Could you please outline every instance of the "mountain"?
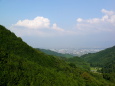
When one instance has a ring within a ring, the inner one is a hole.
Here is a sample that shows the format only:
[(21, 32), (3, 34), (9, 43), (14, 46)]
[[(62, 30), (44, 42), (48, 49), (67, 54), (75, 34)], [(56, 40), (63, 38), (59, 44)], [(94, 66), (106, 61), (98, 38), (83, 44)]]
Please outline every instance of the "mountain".
[[(30, 60), (38, 63), (39, 65), (44, 66), (50, 66), (50, 67), (55, 65), (55, 58), (53, 57), (51, 57), (47, 55), (42, 52), (32, 48), (32, 47), (28, 45), (24, 42), (22, 40), (20, 37), (16, 37), (16, 35), (3, 27), (4, 26), (0, 26), (0, 49), (1, 49), (8, 53), (8, 54), (12, 54), (16, 55), (20, 57), (27, 58), (25, 59)], [(51, 63), (52, 62), (54, 63)]]
[(101, 67), (108, 63), (111, 63), (114, 59), (115, 61), (115, 46), (114, 46), (110, 48), (108, 48), (97, 53), (90, 54), (92, 53), (81, 56), (83, 59), (91, 64), (91, 66), (100, 66)]
[(36, 49), (41, 51), (49, 55), (57, 56), (69, 58), (73, 57), (73, 55), (67, 54), (58, 53), (50, 50), (37, 48)]
[(82, 58), (89, 63), (90, 63), (91, 66), (96, 67), (101, 67), (101, 71), (100, 69), (99, 72), (102, 73), (104, 79), (114, 82), (115, 82), (115, 46), (114, 46), (110, 48), (108, 48), (97, 53), (83, 55)]
[(4, 26), (0, 25), (0, 86), (114, 86), (114, 83), (112, 82), (106, 81), (108, 80), (103, 79), (103, 76), (99, 74), (90, 73), (90, 72), (79, 69), (81, 68), (74, 67), (63, 60), (62, 59), (55, 56), (47, 55), (44, 53), (40, 51), (33, 48), (26, 43), (19, 37), (18, 37), (13, 33), (6, 29)]

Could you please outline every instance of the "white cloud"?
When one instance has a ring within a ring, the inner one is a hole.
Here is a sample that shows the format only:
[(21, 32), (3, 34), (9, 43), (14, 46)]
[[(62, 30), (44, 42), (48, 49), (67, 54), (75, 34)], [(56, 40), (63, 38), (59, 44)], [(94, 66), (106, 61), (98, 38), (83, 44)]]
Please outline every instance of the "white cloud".
[(21, 21), (20, 19), (15, 25), (16, 26), (20, 26), (33, 29), (45, 28), (49, 28), (50, 22), (51, 21), (47, 18), (41, 17), (37, 17), (32, 20), (30, 20), (26, 19)]
[(102, 31), (106, 32), (110, 31), (108, 32), (115, 32), (115, 12), (113, 11), (108, 11), (104, 9), (102, 9), (102, 11), (105, 15), (101, 17), (103, 18), (94, 18), (85, 20), (80, 18), (77, 19), (77, 28), (76, 26), (77, 31), (81, 32), (80, 33), (86, 34), (89, 33), (87, 34), (91, 33), (104, 32)]
[(111, 11), (108, 11), (105, 9), (100, 10), (103, 12), (101, 13), (104, 13), (108, 15), (112, 15), (115, 14), (115, 12)]
[(59, 27), (56, 23), (51, 24), (49, 19), (47, 18), (41, 17), (37, 17), (32, 20), (27, 19), (18, 21), (17, 23), (11, 26), (11, 30), (16, 33), (17, 36), (46, 36), (44, 37), (51, 36), (55, 36), (70, 35), (70, 36), (75, 35), (91, 34), (98, 33), (111, 32), (115, 32), (115, 12), (113, 11), (108, 11), (104, 9), (102, 9), (101, 12), (104, 13), (104, 16), (100, 17), (102, 18), (98, 18), (86, 19), (87, 20), (80, 18), (76, 19), (77, 23), (76, 28), (74, 29), (67, 30)]
[(79, 19), (78, 17), (77, 22), (82, 22), (83, 21), (80, 17)]
[(61, 32), (65, 30), (57, 26), (57, 24), (53, 24), (52, 29), (56, 30), (57, 31), (61, 31)]
[(14, 32), (15, 32), (17, 36), (46, 36), (44, 37), (50, 36), (54, 36), (66, 34), (72, 34), (72, 31), (67, 31), (59, 27), (57, 27), (59, 26), (55, 23), (51, 25), (50, 24), (50, 20), (47, 18), (41, 17), (37, 17), (32, 20), (27, 19), (23, 20), (19, 20), (16, 24), (12, 25), (10, 29)]

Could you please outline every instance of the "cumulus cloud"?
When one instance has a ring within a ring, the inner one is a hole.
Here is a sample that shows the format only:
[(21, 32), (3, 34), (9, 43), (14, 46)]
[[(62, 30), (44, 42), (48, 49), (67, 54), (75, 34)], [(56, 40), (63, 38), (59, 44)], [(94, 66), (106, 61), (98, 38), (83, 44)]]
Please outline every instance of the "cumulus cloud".
[(51, 25), (50, 22), (51, 21), (47, 18), (41, 17), (37, 17), (32, 20), (27, 19), (23, 20), (19, 20), (16, 24), (12, 25), (10, 29), (18, 35), (16, 36), (24, 36), (24, 35), (28, 36), (26, 35), (31, 36), (35, 36), (33, 35), (37, 36), (35, 35), (40, 36), (50, 36), (59, 35), (68, 34), (72, 34), (72, 31), (67, 31), (62, 28), (61, 28), (55, 23)]
[(78, 17), (77, 22), (82, 22), (82, 20), (83, 19), (79, 18)]
[(108, 11), (104, 9), (102, 9), (101, 12), (104, 13), (104, 17), (103, 15), (102, 18), (94, 18), (85, 20), (81, 18), (78, 18), (77, 21), (77, 26), (76, 27), (77, 31), (81, 32), (81, 33), (85, 32), (86, 33), (90, 33), (101, 32), (105, 31), (103, 32), (109, 32), (107, 31), (112, 32), (114, 31), (115, 33), (115, 12), (113, 11)]
[(105, 14), (100, 18), (85, 19), (81, 18), (76, 19), (77, 24), (76, 25), (75, 29), (70, 29), (74, 27), (72, 27), (68, 30), (64, 29), (60, 27), (55, 23), (51, 24), (49, 19), (47, 18), (41, 17), (39, 16), (31, 20), (27, 19), (23, 20), (20, 20), (15, 24), (11, 26), (11, 30), (17, 34), (17, 36), (34, 36), (32, 35), (39, 36), (45, 36), (45, 37), (49, 36), (53, 36), (68, 35), (74, 35), (89, 34), (99, 33), (108, 32), (115, 32), (115, 12), (113, 11), (109, 11), (105, 9), (102, 9), (101, 12)]
[(57, 26), (56, 22), (54, 25), (53, 23), (52, 29), (54, 29), (54, 30), (63, 32), (65, 30)]
[(115, 14), (115, 12), (111, 11), (108, 11), (105, 9), (100, 10), (103, 12), (101, 13), (104, 13), (108, 15), (112, 15)]
[(35, 29), (45, 28), (49, 28), (50, 22), (51, 21), (47, 18), (41, 17), (37, 17), (32, 20), (30, 20), (26, 19), (21, 21), (20, 19), (15, 25), (16, 26), (20, 26), (28, 28)]

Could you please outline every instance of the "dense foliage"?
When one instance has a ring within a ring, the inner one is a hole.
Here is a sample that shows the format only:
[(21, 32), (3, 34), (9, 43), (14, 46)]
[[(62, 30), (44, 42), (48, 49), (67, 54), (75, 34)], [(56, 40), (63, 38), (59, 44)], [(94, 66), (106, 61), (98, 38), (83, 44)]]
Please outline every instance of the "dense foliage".
[(100, 72), (103, 73), (103, 78), (105, 78), (105, 79), (115, 83), (115, 58), (114, 60), (108, 63), (104, 66)]
[(15, 36), (15, 34), (11, 32), (1, 25), (0, 26), (0, 86), (114, 86), (114, 84), (104, 79), (103, 80), (103, 76), (99, 74), (95, 74), (82, 70), (79, 68), (75, 67), (70, 64), (69, 64), (64, 61), (60, 59), (62, 58), (58, 58), (55, 56), (47, 55), (38, 50), (34, 49), (30, 46), (23, 42), (21, 38)]

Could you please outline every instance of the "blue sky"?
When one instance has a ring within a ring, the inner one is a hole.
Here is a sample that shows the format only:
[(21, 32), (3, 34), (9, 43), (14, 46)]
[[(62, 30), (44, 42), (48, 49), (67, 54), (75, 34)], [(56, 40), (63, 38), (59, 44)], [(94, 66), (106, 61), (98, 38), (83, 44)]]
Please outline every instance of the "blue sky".
[(3, 25), (13, 32), (18, 36), (22, 37), (23, 40), (33, 47), (44, 48), (87, 48), (106, 47), (110, 47), (115, 45), (115, 4), (114, 6), (115, 0), (0, 0), (0, 24)]

